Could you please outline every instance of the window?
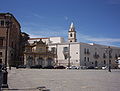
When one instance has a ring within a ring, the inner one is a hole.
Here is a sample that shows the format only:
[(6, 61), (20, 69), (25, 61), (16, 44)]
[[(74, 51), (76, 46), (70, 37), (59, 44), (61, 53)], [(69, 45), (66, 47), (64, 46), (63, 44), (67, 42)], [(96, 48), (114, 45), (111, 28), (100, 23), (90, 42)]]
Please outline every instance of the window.
[(1, 64), (2, 63), (2, 59), (0, 59)]
[(87, 54), (89, 54), (89, 49), (87, 49)]
[(106, 58), (105, 52), (103, 55), (103, 58)]
[(51, 50), (54, 54), (56, 52), (56, 48), (54, 47), (52, 47)]
[(87, 59), (88, 63), (89, 61), (89, 56)]
[(2, 57), (2, 52), (0, 52), (0, 57)]
[(64, 52), (68, 52), (69, 48), (68, 50), (68, 47), (64, 47), (63, 50)]
[(78, 60), (75, 61), (78, 62)]
[(86, 57), (84, 57), (84, 61), (86, 61)]
[(4, 26), (4, 23), (3, 19), (0, 23), (1, 23), (1, 26)]
[(86, 55), (86, 48), (84, 48), (84, 52)]
[(0, 39), (0, 46), (3, 46), (3, 39)]
[(71, 32), (70, 37), (72, 37), (72, 33)]

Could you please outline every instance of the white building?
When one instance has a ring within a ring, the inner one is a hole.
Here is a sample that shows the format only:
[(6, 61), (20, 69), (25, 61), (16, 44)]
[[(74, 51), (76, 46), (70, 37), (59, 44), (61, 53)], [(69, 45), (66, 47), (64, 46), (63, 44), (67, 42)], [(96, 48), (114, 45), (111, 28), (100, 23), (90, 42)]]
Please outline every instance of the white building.
[(89, 44), (85, 43), (77, 42), (76, 35), (75, 27), (74, 26), (72, 22), (69, 30), (68, 33), (68, 42), (66, 42), (65, 43), (64, 38), (60, 37), (41, 38), (32, 38), (28, 41), (31, 42), (36, 41), (41, 39), (48, 44), (49, 48), (49, 50), (54, 51), (56, 53), (57, 57), (56, 59), (55, 57), (55, 61), (57, 65), (70, 66), (79, 66), (77, 67), (81, 66), (92, 67), (96, 67), (100, 68), (104, 66), (108, 66), (108, 64), (110, 64), (112, 68), (116, 68), (117, 67), (117, 63), (115, 61), (120, 55), (120, 48), (118, 47), (114, 47), (110, 46), (108, 49), (108, 46), (96, 44), (93, 43)]

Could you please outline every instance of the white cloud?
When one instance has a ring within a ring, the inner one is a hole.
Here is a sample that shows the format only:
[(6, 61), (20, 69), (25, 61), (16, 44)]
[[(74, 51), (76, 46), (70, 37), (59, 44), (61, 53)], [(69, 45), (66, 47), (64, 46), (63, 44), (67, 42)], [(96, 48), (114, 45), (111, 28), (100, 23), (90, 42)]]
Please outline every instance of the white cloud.
[(91, 38), (88, 40), (100, 42), (104, 41), (107, 42), (105, 41), (112, 42), (120, 42), (120, 39), (114, 38)]
[(78, 37), (78, 41), (85, 42), (91, 42), (100, 44), (105, 45), (115, 45), (115, 43), (120, 43), (120, 38), (100, 38), (94, 37), (87, 35), (83, 35), (85, 34), (78, 33), (77, 36)]
[(45, 18), (45, 17), (40, 15), (36, 13), (33, 13), (33, 16), (38, 18), (41, 19)]
[(29, 33), (31, 39), (32, 38), (42, 38), (46, 36), (44, 36), (38, 35), (30, 34)]

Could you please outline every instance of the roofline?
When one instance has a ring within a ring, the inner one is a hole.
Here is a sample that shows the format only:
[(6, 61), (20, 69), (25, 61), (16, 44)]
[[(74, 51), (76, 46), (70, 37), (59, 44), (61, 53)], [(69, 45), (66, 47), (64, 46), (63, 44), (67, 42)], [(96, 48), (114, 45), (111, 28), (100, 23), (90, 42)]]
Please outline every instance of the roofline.
[[(68, 44), (66, 45), (72, 44), (70, 45), (75, 44), (86, 44), (90, 46), (98, 46), (106, 48), (108, 47), (108, 45), (104, 45), (96, 44), (95, 43), (92, 45), (88, 43), (78, 42), (67, 42), (63, 43), (59, 43), (47, 44), (50, 45), (64, 45)], [(120, 49), (120, 47), (113, 46), (109, 46), (113, 49)]]
[(0, 13), (0, 15), (7, 15), (7, 14), (11, 15), (18, 24), (20, 28), (21, 28), (20, 24), (14, 16), (14, 15), (8, 12), (9, 13)]
[(41, 39), (50, 39), (48, 38), (30, 38), (29, 40)]

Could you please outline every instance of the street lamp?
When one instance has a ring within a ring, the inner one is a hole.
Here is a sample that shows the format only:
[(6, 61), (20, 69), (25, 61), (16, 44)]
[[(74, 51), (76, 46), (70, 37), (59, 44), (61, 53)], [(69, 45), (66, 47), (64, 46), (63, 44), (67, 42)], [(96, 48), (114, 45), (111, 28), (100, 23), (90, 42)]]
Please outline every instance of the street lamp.
[(69, 47), (68, 52), (68, 67), (70, 67), (71, 66), (70, 61), (71, 56), (70, 55), (70, 44), (69, 42), (69, 46), (68, 49)]
[(111, 64), (110, 66), (111, 62), (110, 64), (110, 58), (112, 51), (112, 50), (109, 45), (108, 48), (105, 49), (105, 50), (108, 55), (108, 72), (111, 72)]
[(6, 34), (6, 42), (5, 55), (5, 66), (3, 72), (3, 79), (2, 88), (8, 88), (7, 79), (8, 81), (7, 77), (8, 78), (7, 65), (7, 58), (8, 54), (7, 56), (8, 46), (8, 31), (10, 23), (8, 20), (6, 23), (6, 29), (7, 27)]

